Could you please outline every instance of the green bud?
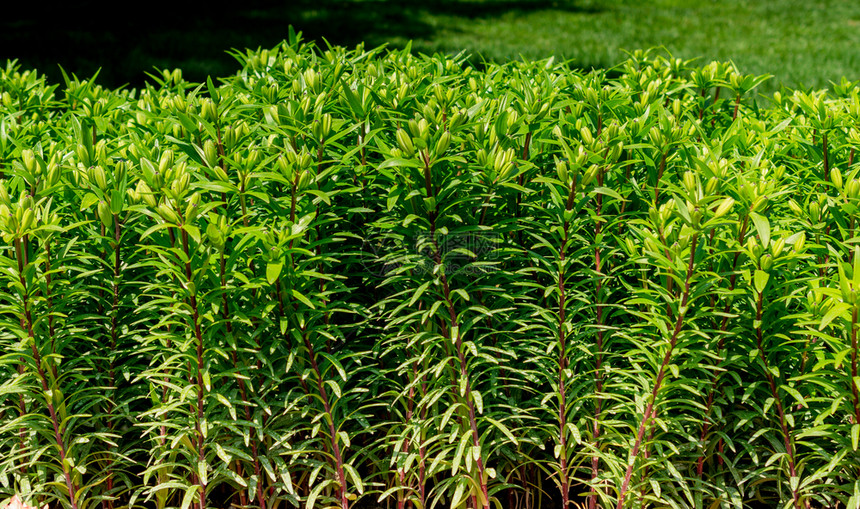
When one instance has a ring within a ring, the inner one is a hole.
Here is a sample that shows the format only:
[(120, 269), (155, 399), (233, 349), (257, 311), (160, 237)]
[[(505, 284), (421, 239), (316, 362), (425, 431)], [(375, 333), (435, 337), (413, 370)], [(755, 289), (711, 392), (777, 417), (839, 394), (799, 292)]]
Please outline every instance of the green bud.
[(691, 213), (691, 224), (693, 228), (699, 228), (701, 220), (703, 216), (703, 211), (696, 206)]
[(298, 191), (302, 191), (310, 187), (311, 181), (312, 181), (312, 177), (311, 173), (307, 170), (302, 170), (299, 178)]
[(179, 218), (175, 211), (166, 203), (162, 203), (157, 206), (157, 211), (162, 218), (167, 222), (175, 224), (179, 224)]
[(396, 135), (397, 142), (399, 147), (403, 153), (407, 157), (412, 157), (415, 153), (414, 145), (410, 136), (402, 128), (397, 130)]
[(810, 217), (811, 217), (812, 221), (817, 223), (820, 219), (821, 208), (817, 202), (811, 202), (808, 207)]
[(735, 204), (735, 200), (730, 197), (726, 197), (720, 204), (715, 211), (714, 218), (718, 218), (728, 213)]
[(841, 173), (838, 168), (833, 168), (830, 172), (830, 177), (831, 181), (837, 188), (841, 190), (843, 186), (843, 181)]
[(593, 136), (590, 130), (587, 126), (583, 126), (580, 130), (581, 137), (583, 144), (587, 145), (589, 146), (593, 144), (594, 140)]
[(599, 165), (593, 164), (588, 169), (583, 177), (582, 182), (583, 187), (587, 186), (593, 181), (594, 181), (599, 171)]
[(803, 212), (803, 211), (799, 205), (795, 200), (791, 199), (790, 198), (788, 204), (791, 211), (798, 217), (802, 217), (804, 213)]
[(720, 187), (720, 181), (715, 177), (711, 177), (706, 184), (705, 193), (708, 196), (713, 196), (719, 193)]
[(780, 238), (771, 244), (771, 253), (774, 258), (778, 258), (781, 254), (783, 250), (785, 245), (785, 240), (782, 238)]
[(292, 181), (294, 174), (293, 166), (287, 159), (284, 155), (280, 155), (277, 160), (277, 164), (279, 169), (281, 173), (287, 180)]
[(136, 186), (136, 192), (138, 195), (139, 199), (143, 201), (147, 205), (152, 208), (155, 208), (157, 203), (154, 194), (150, 188), (143, 180), (139, 180)]
[(106, 174), (101, 166), (97, 165), (89, 168), (87, 173), (89, 182), (96, 185), (103, 192), (107, 190)]
[(697, 182), (696, 175), (691, 171), (687, 171), (683, 176), (683, 183), (685, 188), (687, 192), (690, 196), (695, 196), (697, 189)]
[(168, 149), (163, 152), (160, 158), (159, 162), (158, 171), (163, 174), (166, 173), (169, 168), (173, 167), (174, 163), (174, 155), (172, 150)]
[(806, 237), (805, 232), (800, 232), (800, 233), (794, 243), (793, 248), (796, 253), (802, 253), (805, 246)]
[(556, 162), (556, 169), (557, 175), (559, 179), (563, 184), (567, 185), (569, 181), (569, 177), (568, 166), (566, 161), (561, 160)]
[(206, 140), (203, 147), (204, 157), (205, 162), (210, 168), (216, 166), (218, 163), (218, 157), (216, 144), (211, 140)]
[(21, 233), (28, 231), (33, 224), (35, 220), (35, 214), (32, 208), (28, 208), (23, 211), (21, 222)]
[(216, 107), (213, 101), (209, 98), (205, 98), (201, 100), (201, 111), (203, 119), (209, 122), (213, 122), (217, 120), (217, 112)]
[(109, 229), (113, 223), (113, 216), (110, 211), (108, 204), (103, 200), (98, 203), (97, 210), (98, 216), (100, 220), (104, 227)]
[(857, 179), (853, 179), (847, 184), (846, 194), (848, 198), (852, 199), (857, 199), (860, 195), (860, 183)]
[(184, 216), (185, 224), (192, 224), (194, 220), (197, 216), (199, 212), (199, 204), (201, 200), (201, 195), (196, 191), (191, 197), (186, 208)]
[(450, 132), (446, 130), (441, 134), (434, 151), (436, 157), (441, 157), (446, 152), (450, 145), (451, 140), (451, 136)]
[(23, 163), (25, 168), (29, 173), (34, 174), (37, 166), (37, 162), (33, 151), (29, 149), (23, 149), (22, 154)]
[(223, 235), (221, 231), (215, 224), (210, 222), (207, 226), (206, 233), (208, 239), (210, 243), (220, 251), (223, 251), (225, 244), (225, 240)]

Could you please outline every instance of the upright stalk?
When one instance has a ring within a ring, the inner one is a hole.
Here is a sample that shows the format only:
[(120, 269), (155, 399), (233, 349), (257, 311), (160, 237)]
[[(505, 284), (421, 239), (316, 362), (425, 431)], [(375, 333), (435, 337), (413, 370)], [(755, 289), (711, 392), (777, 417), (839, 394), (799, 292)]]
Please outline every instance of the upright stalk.
[(852, 400), (854, 414), (853, 417), (853, 424), (860, 424), (860, 395), (858, 391), (857, 385), (854, 381), (858, 380), (858, 345), (857, 332), (858, 310), (856, 304), (852, 311), (852, 317), (850, 337), (851, 337), (851, 378), (850, 383), (852, 395)]
[[(197, 410), (195, 422), (196, 444), (198, 459), (198, 465), (205, 465), (204, 442), (204, 436), (202, 425), (204, 418), (204, 409), (205, 387), (203, 380), (204, 361), (203, 356), (203, 340), (199, 314), (198, 304), (195, 292), (190, 292), (189, 303), (192, 310), (192, 327), (196, 341), (196, 372), (197, 394)], [(188, 240), (188, 234), (184, 229), (180, 229), (182, 249), (185, 255), (184, 271), (187, 285), (192, 287), (193, 277), (191, 263), (191, 255)], [(199, 497), (198, 504), (199, 509), (206, 509), (206, 480), (199, 473), (195, 477), (198, 485)]]
[[(763, 292), (756, 291), (756, 315), (755, 322), (756, 342), (759, 353), (759, 357), (763, 364), (766, 377), (770, 388), (771, 394), (776, 406), (780, 425), (783, 436), (784, 445), (788, 458), (790, 475), (792, 478), (797, 477), (795, 453), (793, 446), (793, 440), (791, 430), (788, 426), (784, 409), (781, 398), (779, 394), (775, 379), (770, 370), (763, 344), (762, 318), (763, 312)], [(792, 488), (793, 501), (795, 509), (802, 509), (797, 488)]]
[[(16, 256), (19, 280), (22, 290), (22, 301), (24, 319), (32, 354), (42, 389), (45, 394), (52, 394), (48, 381), (48, 377), (43, 367), (43, 361), (37, 345), (34, 322), (29, 297), (30, 292), (24, 273), (25, 267), (22, 240), (15, 238), (13, 242)], [(63, 475), (71, 504), (73, 509), (78, 509), (76, 497), (78, 489), (72, 478), (66, 459), (67, 452), (60, 421), (53, 403), (52, 397), (47, 397), (46, 402), (54, 433), (55, 442), (59, 452)]]
[[(447, 275), (443, 269), (440, 274), (443, 291), (444, 305), (449, 315), (449, 327), (450, 339), (454, 342), (457, 352), (457, 357), (459, 364), (460, 375), (465, 382), (465, 401), (468, 411), (469, 424), (471, 429), (473, 446), (478, 453), (475, 461), (480, 481), (480, 488), (483, 496), (482, 503), (484, 509), (489, 509), (489, 496), (487, 484), (485, 478), (485, 469), (482, 456), (480, 452), (480, 438), (477, 426), (477, 421), (474, 401), (472, 397), (471, 381), (468, 372), (464, 351), (462, 347), (462, 338), (456, 312), (451, 297), (451, 292)], [(430, 237), (433, 247), (432, 255), (434, 263), (438, 266), (442, 264), (441, 251), (436, 235), (436, 210), (427, 211), (428, 220), (430, 225)], [(425, 149), (422, 153), (424, 164), (425, 190), (428, 197), (435, 198), (432, 184), (429, 155)]]
[(629, 486), (635, 464), (648, 424), (653, 416), (654, 408), (660, 388), (671, 360), (672, 354), (682, 327), (687, 308), (690, 292), (690, 282), (692, 277), (696, 250), (699, 233), (695, 232), (692, 237), (683, 293), (672, 334), (667, 351), (660, 366), (647, 406), (640, 423), (629, 463), (620, 490), (616, 509), (622, 509)]
[[(229, 301), (227, 293), (226, 274), (226, 260), (222, 249), (219, 253), (220, 271), (220, 279), (222, 294), (222, 315), (228, 336), (233, 337), (233, 327), (229, 310)], [(231, 359), (233, 366), (237, 371), (236, 379), (239, 388), (243, 406), (245, 418), (247, 422), (252, 422), (250, 410), (251, 403), (248, 398), (246, 385), (243, 378), (239, 373), (239, 363), (236, 348), (231, 351)], [(255, 474), (258, 480), (257, 499), (260, 509), (266, 509), (264, 494), (264, 490), (262, 484), (264, 478), (261, 474), (257, 445), (255, 440), (250, 440), (251, 455)]]
[[(597, 277), (595, 295), (596, 311), (597, 341), (595, 347), (595, 394), (596, 398), (592, 432), (595, 448), (599, 448), (600, 426), (600, 417), (602, 413), (602, 395), (604, 382), (602, 368), (603, 361), (604, 335), (603, 327), (604, 323), (603, 308), (601, 302), (603, 290), (602, 254), (599, 242), (595, 242), (594, 253), (594, 264)], [(595, 215), (597, 219), (595, 227), (595, 239), (599, 239), (602, 232), (603, 223), (600, 219), (602, 213), (603, 195), (598, 193), (596, 197)], [(595, 482), (599, 473), (599, 456), (595, 453), (591, 459), (591, 483)], [(588, 505), (589, 509), (595, 509), (597, 504), (597, 493), (590, 495)], [(602, 167), (598, 172), (597, 179), (597, 186), (603, 186), (604, 171)], [(661, 165), (665, 165), (665, 154)]]
[[(563, 221), (562, 243), (559, 252), (558, 294), (559, 292), (558, 316), (559, 367), (558, 374), (559, 402), (559, 416), (560, 472), (559, 482), (562, 499), (562, 508), (566, 509), (570, 506), (569, 497), (570, 484), (568, 476), (566, 430), (567, 421), (566, 390), (567, 379), (566, 375), (567, 359), (567, 353), (566, 334), (564, 326), (566, 321), (566, 301), (565, 278), (566, 251), (569, 238), (569, 228), (570, 224), (568, 220)], [(576, 176), (571, 183), (565, 210), (571, 210), (575, 200), (576, 190)]]

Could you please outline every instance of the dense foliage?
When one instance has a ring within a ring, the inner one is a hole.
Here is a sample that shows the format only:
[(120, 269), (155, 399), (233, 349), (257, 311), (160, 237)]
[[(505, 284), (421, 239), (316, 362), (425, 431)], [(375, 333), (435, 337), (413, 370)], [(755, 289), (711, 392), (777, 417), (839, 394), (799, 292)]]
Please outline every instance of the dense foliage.
[(708, 507), (857, 507), (860, 502), (860, 409), (857, 338), (860, 280), (858, 241), (860, 88), (844, 81), (831, 92), (784, 92), (760, 109), (753, 90), (765, 77), (742, 76), (730, 63), (703, 66), (636, 52), (616, 73), (575, 71), (551, 60), (471, 69), (458, 58), (415, 56), (408, 51), (316, 49), (294, 35), (274, 49), (235, 53), (243, 70), (219, 83), (186, 83), (178, 70), (157, 75), (144, 90), (109, 90), (73, 76), (60, 88), (10, 62), (0, 74), (0, 231), (0, 321), (0, 492), (32, 503), (77, 509), (129, 507), (391, 507)]

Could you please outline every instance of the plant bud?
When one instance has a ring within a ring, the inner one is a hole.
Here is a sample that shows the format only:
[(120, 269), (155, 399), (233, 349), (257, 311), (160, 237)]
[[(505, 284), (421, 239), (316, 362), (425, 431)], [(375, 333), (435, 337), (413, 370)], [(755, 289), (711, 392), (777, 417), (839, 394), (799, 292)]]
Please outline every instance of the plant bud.
[(618, 161), (622, 153), (623, 147), (623, 143), (617, 143), (612, 147), (610, 152), (608, 158), (607, 157), (609, 163), (614, 163)]
[(184, 216), (185, 224), (191, 224), (197, 216), (199, 212), (199, 204), (201, 200), (201, 197), (199, 193), (195, 192), (191, 197), (187, 206)]
[(166, 173), (169, 168), (173, 167), (174, 163), (174, 155), (172, 150), (168, 149), (163, 152), (160, 158), (159, 163), (158, 171), (163, 174)]
[(215, 224), (210, 222), (207, 227), (206, 232), (207, 237), (210, 243), (220, 251), (223, 251), (225, 244), (225, 240), (223, 235), (221, 231)]
[(846, 195), (851, 199), (857, 199), (860, 194), (860, 183), (857, 179), (853, 179), (847, 184)]
[(843, 181), (841, 173), (838, 168), (833, 168), (830, 172), (830, 177), (831, 181), (837, 188), (841, 190), (843, 185)]
[(300, 175), (299, 179), (298, 190), (302, 191), (306, 189), (310, 186), (312, 177), (310, 172), (307, 170), (303, 170)]
[(763, 271), (767, 271), (771, 269), (773, 265), (773, 257), (769, 254), (764, 254), (760, 259), (760, 266)]
[(811, 202), (808, 207), (810, 217), (812, 221), (817, 223), (820, 219), (821, 208), (817, 202)]
[(712, 196), (718, 194), (720, 187), (720, 181), (715, 177), (711, 177), (708, 181), (706, 185), (705, 194), (708, 196)]
[(594, 139), (590, 130), (587, 126), (583, 126), (580, 131), (582, 141), (584, 145), (593, 145)]
[(805, 246), (806, 237), (805, 232), (800, 232), (800, 233), (794, 243), (793, 248), (796, 253), (802, 253)]
[(109, 204), (110, 208), (110, 213), (114, 215), (119, 215), (122, 211), (125, 204), (124, 196), (122, 194), (119, 190), (114, 189), (110, 191), (110, 200)]
[(97, 162), (104, 162), (107, 157), (107, 145), (105, 139), (100, 139), (94, 148), (95, 150), (95, 158)]
[(217, 148), (215, 144), (212, 140), (206, 140), (203, 147), (204, 157), (204, 161), (208, 167), (212, 168), (218, 164), (218, 159)]
[(676, 98), (673, 102), (673, 113), (676, 119), (680, 118), (681, 112), (681, 100)]
[(136, 192), (138, 195), (139, 199), (143, 201), (147, 205), (152, 208), (155, 208), (157, 203), (154, 194), (150, 188), (143, 180), (139, 180), (136, 186)]
[(179, 217), (171, 207), (166, 203), (162, 203), (157, 206), (157, 211), (162, 218), (167, 222), (175, 224), (179, 224)]
[(303, 149), (298, 159), (299, 166), (303, 169), (311, 168), (313, 161), (311, 154), (305, 149)]
[(691, 213), (691, 224), (693, 228), (699, 228), (701, 220), (703, 216), (703, 212), (696, 206)]
[(36, 171), (37, 162), (33, 151), (29, 149), (24, 149), (22, 152), (22, 157), (24, 166), (27, 171), (32, 174)]
[(100, 190), (105, 191), (107, 190), (106, 174), (101, 166), (97, 165), (89, 168), (87, 173), (89, 182), (96, 185)]
[(446, 130), (441, 135), (436, 145), (434, 153), (436, 157), (441, 157), (446, 152), (450, 145), (451, 140), (451, 136), (450, 132)]
[(594, 181), (599, 171), (598, 165), (594, 164), (588, 168), (583, 177), (582, 182), (583, 187), (587, 186), (593, 181)]
[(696, 175), (691, 171), (687, 171), (683, 176), (683, 183), (685, 188), (687, 192), (690, 196), (695, 196), (697, 188), (697, 182)]
[(284, 155), (280, 155), (277, 160), (277, 164), (279, 169), (281, 173), (287, 180), (292, 182), (294, 175), (293, 165), (290, 163)]
[(586, 163), (588, 158), (588, 154), (586, 149), (581, 145), (577, 148), (577, 152), (575, 162), (575, 167), (583, 167)]
[(456, 129), (465, 123), (467, 117), (467, 113), (465, 109), (460, 109), (454, 113), (451, 117), (449, 121), (450, 129)]
[(559, 179), (564, 185), (568, 185), (569, 179), (568, 166), (566, 161), (561, 160), (556, 162), (556, 169), (557, 175)]
[(774, 258), (778, 258), (781, 254), (783, 250), (785, 245), (785, 240), (782, 238), (780, 238), (771, 244), (771, 253)]
[(32, 208), (28, 208), (23, 211), (21, 222), (21, 232), (27, 232), (33, 224), (35, 220), (35, 214)]
[(735, 203), (734, 199), (730, 197), (726, 197), (720, 204), (714, 214), (714, 218), (718, 218), (721, 217), (729, 212)]
[(204, 120), (208, 122), (212, 122), (216, 121), (217, 117), (217, 112), (216, 107), (213, 101), (209, 98), (205, 98), (201, 100), (201, 113)]
[(784, 165), (777, 165), (774, 169), (774, 174), (777, 179), (780, 180), (783, 178), (786, 169)]
[(397, 130), (396, 134), (396, 138), (399, 146), (401, 150), (406, 157), (412, 157), (415, 153), (414, 145), (410, 136), (402, 128)]
[(76, 154), (79, 162), (83, 164), (86, 167), (92, 166), (90, 165), (91, 159), (89, 153), (84, 145), (79, 143), (76, 148)]
[(429, 135), (429, 130), (430, 126), (428, 122), (424, 117), (418, 121), (418, 133), (420, 138), (427, 142)]
[(790, 199), (788, 203), (790, 210), (798, 217), (802, 217), (803, 215), (803, 211), (799, 205), (795, 200), (791, 199)]
[(105, 228), (110, 228), (113, 223), (113, 217), (111, 213), (108, 205), (103, 199), (98, 203), (97, 210), (98, 216), (101, 222)]
[(332, 116), (328, 113), (322, 114), (321, 123), (322, 138), (325, 139), (329, 137), (331, 133), (332, 127)]

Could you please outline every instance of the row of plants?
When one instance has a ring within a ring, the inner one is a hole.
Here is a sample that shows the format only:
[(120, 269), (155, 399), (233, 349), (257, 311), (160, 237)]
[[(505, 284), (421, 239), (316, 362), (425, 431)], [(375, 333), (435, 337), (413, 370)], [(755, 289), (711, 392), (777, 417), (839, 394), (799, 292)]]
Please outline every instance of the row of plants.
[(844, 80), (829, 91), (784, 91), (765, 101), (754, 96), (764, 77), (742, 75), (730, 62), (703, 65), (638, 51), (616, 70), (584, 73), (552, 60), (471, 67), (460, 57), (363, 48), (315, 47), (290, 30), (290, 39), (274, 48), (232, 53), (243, 67), (236, 75), (201, 84), (184, 81), (180, 70), (153, 74), (147, 88), (110, 90), (72, 75), (60, 87), (10, 61), (0, 75), (0, 321), (0, 491), (33, 504), (76, 509), (248, 507), (544, 508), (549, 507), (857, 507), (860, 502), (860, 383), (857, 340), (860, 275), (856, 228), (860, 190), (855, 153), (860, 146), (860, 87)]

